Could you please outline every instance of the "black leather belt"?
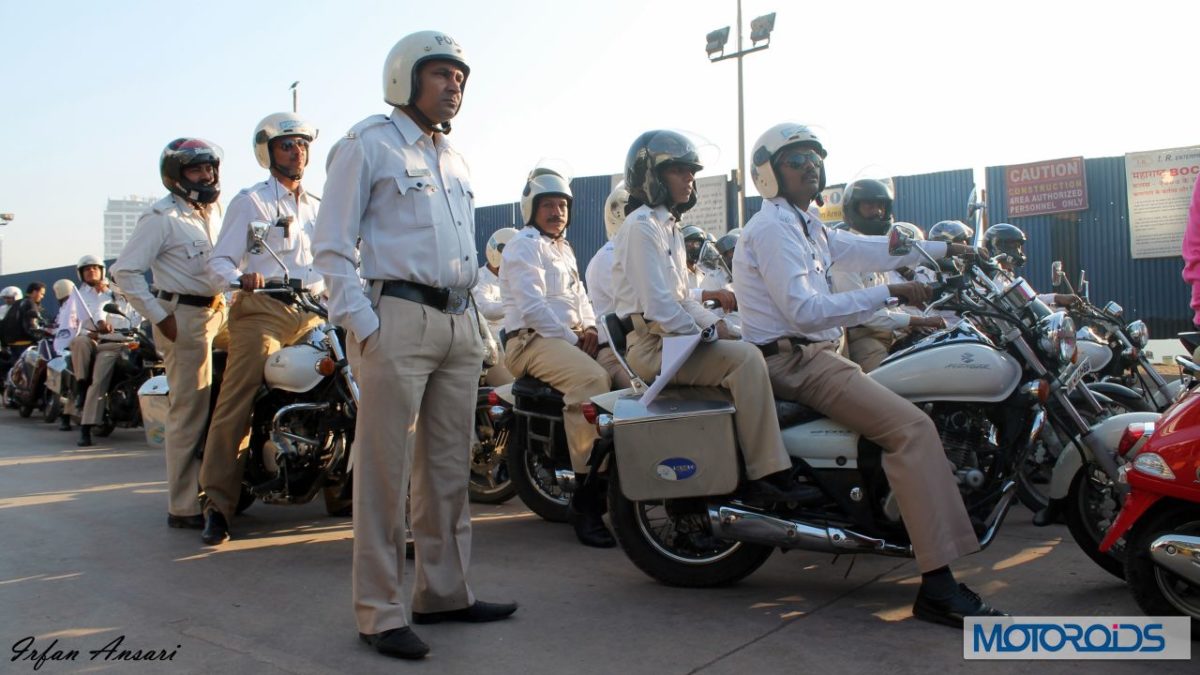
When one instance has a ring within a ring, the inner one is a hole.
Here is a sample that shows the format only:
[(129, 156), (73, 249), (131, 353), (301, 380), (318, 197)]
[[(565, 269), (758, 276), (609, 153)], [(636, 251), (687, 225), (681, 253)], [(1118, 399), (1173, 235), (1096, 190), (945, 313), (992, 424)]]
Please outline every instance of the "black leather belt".
[(787, 338), (781, 338), (772, 342), (760, 345), (755, 345), (762, 353), (764, 357), (770, 357), (780, 353), (779, 343), (785, 340), (790, 343), (793, 347), (800, 347), (819, 343), (806, 338), (794, 337), (789, 337)]
[(445, 313), (462, 315), (469, 305), (470, 291), (464, 288), (439, 288), (403, 280), (381, 280), (381, 294), (389, 296), (399, 298), (426, 305), (434, 308)]
[(505, 331), (503, 335), (502, 342), (503, 346), (507, 349), (508, 342), (516, 337), (525, 333), (531, 333), (536, 332), (532, 329), (519, 329), (512, 332)]
[(221, 296), (206, 296), (175, 293), (160, 290), (155, 293), (157, 298), (170, 302), (177, 300), (179, 304), (197, 307), (212, 308), (219, 306), (219, 301)]

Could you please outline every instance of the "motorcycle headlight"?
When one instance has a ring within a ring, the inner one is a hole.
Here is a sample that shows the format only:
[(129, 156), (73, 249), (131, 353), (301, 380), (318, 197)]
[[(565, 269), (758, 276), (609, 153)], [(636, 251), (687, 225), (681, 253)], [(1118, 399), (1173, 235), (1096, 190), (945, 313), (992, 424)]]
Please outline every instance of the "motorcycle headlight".
[(1052, 314), (1040, 320), (1038, 326), (1040, 334), (1039, 345), (1045, 353), (1057, 359), (1061, 365), (1072, 362), (1075, 356), (1076, 348), (1075, 328), (1074, 321), (1064, 312), (1060, 311)]
[(1147, 345), (1149, 340), (1149, 332), (1148, 328), (1144, 322), (1140, 320), (1135, 320), (1128, 325), (1126, 329), (1133, 344), (1140, 349), (1144, 349)]

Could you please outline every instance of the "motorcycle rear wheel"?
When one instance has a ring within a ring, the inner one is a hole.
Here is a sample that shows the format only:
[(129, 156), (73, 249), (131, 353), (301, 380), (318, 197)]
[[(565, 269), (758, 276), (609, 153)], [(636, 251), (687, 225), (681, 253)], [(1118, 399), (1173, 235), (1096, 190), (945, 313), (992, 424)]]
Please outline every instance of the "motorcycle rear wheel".
[(528, 508), (549, 522), (567, 522), (571, 493), (563, 489), (558, 485), (552, 469), (544, 463), (545, 457), (539, 453), (529, 452), (524, 443), (509, 443), (507, 450), (508, 454), (507, 463), (510, 480), (517, 493)]
[(1149, 616), (1189, 616), (1191, 620), (1191, 635), (1193, 640), (1200, 640), (1200, 587), (1155, 564), (1150, 554), (1149, 545), (1159, 536), (1169, 533), (1200, 534), (1200, 507), (1192, 504), (1173, 506), (1144, 517), (1141, 522), (1136, 523), (1127, 535), (1128, 547), (1125, 563), (1125, 576), (1137, 605)]
[(631, 561), (647, 575), (669, 586), (700, 588), (724, 586), (736, 583), (761, 567), (774, 551), (774, 547), (719, 539), (712, 536), (707, 525), (707, 515), (700, 510), (703, 500), (680, 500), (633, 502), (622, 495), (618, 473), (614, 465), (610, 471), (609, 488), (609, 512), (613, 530), (622, 548)]
[(58, 395), (47, 388), (43, 394), (43, 420), (47, 423), (52, 423), (58, 420), (63, 411), (61, 398)]
[(1110, 487), (1105, 487), (1106, 479), (1102, 470), (1094, 464), (1086, 464), (1079, 471), (1073, 480), (1068, 494), (1064, 516), (1069, 531), (1078, 546), (1089, 558), (1103, 569), (1119, 579), (1125, 579), (1124, 546), (1119, 543), (1107, 552), (1100, 552), (1099, 545), (1120, 507)]
[(95, 436), (100, 437), (107, 437), (111, 435), (115, 428), (115, 424), (106, 416), (100, 423), (94, 426), (91, 433)]

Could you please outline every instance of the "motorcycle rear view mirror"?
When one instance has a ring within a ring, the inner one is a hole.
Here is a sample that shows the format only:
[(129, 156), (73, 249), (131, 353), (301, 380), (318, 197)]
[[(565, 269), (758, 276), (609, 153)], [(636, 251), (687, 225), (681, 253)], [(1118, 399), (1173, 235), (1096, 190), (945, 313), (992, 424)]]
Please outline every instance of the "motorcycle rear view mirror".
[(104, 305), (102, 309), (105, 313), (112, 314), (124, 317), (126, 316), (115, 303), (110, 302)]
[(270, 224), (264, 221), (252, 221), (249, 225), (247, 248), (248, 252), (255, 255), (263, 253), (266, 247), (266, 241), (270, 228)]
[(914, 233), (903, 224), (893, 224), (888, 232), (888, 249), (889, 255), (898, 257), (908, 255), (912, 250), (915, 239)]

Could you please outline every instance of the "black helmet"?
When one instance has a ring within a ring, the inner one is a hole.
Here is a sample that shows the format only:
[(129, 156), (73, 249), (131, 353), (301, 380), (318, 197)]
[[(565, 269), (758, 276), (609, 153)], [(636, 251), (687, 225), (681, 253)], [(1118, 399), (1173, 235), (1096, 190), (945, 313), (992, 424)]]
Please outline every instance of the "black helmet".
[(687, 204), (671, 205), (669, 191), (662, 182), (660, 172), (669, 165), (682, 164), (696, 171), (703, 169), (696, 144), (684, 134), (667, 130), (654, 130), (643, 133), (629, 148), (625, 165), (625, 183), (631, 198), (652, 207), (663, 206), (673, 207), (679, 215), (696, 205), (697, 197), (694, 190)]
[(1002, 254), (1009, 256), (1013, 263), (1014, 267), (1019, 267), (1024, 265), (1026, 261), (1023, 246), (1026, 241), (1026, 235), (1018, 228), (1008, 223), (998, 223), (987, 228), (984, 234), (984, 245), (993, 255)]
[[(216, 201), (220, 192), (219, 167), (223, 154), (218, 145), (196, 138), (178, 138), (168, 143), (160, 158), (160, 173), (163, 184), (169, 191), (190, 201), (200, 204), (209, 204)], [(183, 170), (187, 167), (212, 163), (214, 172), (214, 182), (210, 185), (203, 185), (186, 180), (183, 176)]]
[[(843, 199), (843, 217), (850, 228), (863, 234), (872, 235), (885, 235), (893, 221), (893, 196), (890, 188), (882, 181), (871, 179), (860, 179), (846, 186)], [(864, 218), (858, 211), (858, 207), (861, 203), (871, 201), (884, 202), (885, 208), (881, 218)]]
[(928, 239), (932, 241), (940, 241), (948, 243), (962, 243), (969, 244), (974, 236), (974, 230), (962, 222), (957, 220), (945, 220), (940, 221), (930, 228), (928, 235)]
[(690, 225), (682, 228), (681, 233), (683, 237), (685, 245), (685, 251), (688, 265), (696, 265), (698, 262), (705, 244), (711, 240), (710, 235), (698, 226)]

